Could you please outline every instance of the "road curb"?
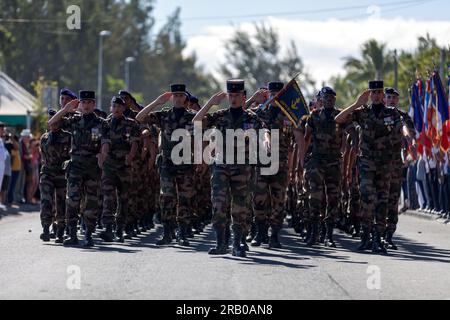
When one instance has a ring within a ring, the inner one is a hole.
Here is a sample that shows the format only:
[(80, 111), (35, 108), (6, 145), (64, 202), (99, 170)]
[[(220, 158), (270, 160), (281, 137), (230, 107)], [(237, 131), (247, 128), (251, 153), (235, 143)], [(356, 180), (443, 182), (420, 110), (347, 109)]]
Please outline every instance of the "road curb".
[(426, 213), (420, 212), (416, 210), (409, 210), (401, 214), (404, 215), (411, 216), (426, 220), (439, 222), (440, 223), (445, 224), (449, 224), (449, 220), (447, 218), (447, 220), (440, 218), (440, 217), (433, 214)]

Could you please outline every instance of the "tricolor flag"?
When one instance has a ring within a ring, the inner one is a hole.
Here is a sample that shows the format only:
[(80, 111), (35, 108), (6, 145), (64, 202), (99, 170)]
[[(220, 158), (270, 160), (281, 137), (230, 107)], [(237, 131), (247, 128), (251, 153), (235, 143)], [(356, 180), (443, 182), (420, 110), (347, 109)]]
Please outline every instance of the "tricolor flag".
[(450, 131), (449, 103), (446, 93), (439, 74), (436, 70), (432, 76), (435, 89), (435, 101), (437, 107), (436, 120), (436, 124), (438, 135), (438, 144), (445, 153), (449, 148), (449, 140), (448, 135)]

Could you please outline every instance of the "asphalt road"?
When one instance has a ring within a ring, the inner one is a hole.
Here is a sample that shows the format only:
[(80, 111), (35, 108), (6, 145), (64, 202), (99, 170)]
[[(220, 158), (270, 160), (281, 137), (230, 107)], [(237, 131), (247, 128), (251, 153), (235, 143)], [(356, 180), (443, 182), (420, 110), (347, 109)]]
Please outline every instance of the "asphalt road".
[(280, 250), (269, 250), (264, 247), (251, 250), (247, 258), (235, 258), (230, 255), (210, 257), (206, 252), (213, 243), (213, 234), (209, 228), (201, 235), (191, 242), (191, 248), (184, 248), (176, 245), (162, 248), (153, 245), (162, 230), (154, 230), (124, 244), (103, 244), (97, 239), (98, 246), (92, 249), (66, 248), (52, 242), (44, 244), (39, 240), (40, 228), (38, 212), (32, 211), (7, 215), (0, 219), (0, 299), (263, 299), (450, 299), (450, 226), (441, 223), (412, 216), (401, 216), (397, 237), (399, 250), (386, 256), (356, 253), (357, 241), (343, 234), (337, 234), (338, 249), (307, 248), (291, 230), (285, 230), (282, 235), (284, 248)]

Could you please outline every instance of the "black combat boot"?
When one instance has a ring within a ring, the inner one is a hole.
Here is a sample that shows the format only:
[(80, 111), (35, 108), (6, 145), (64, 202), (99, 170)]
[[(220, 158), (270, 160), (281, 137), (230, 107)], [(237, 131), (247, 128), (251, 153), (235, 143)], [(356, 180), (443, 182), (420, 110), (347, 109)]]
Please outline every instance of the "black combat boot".
[(310, 235), (306, 245), (310, 247), (315, 245), (317, 240), (319, 226), (319, 222), (318, 221), (314, 221), (310, 223)]
[(244, 232), (243, 231), (242, 236), (241, 242), (242, 246), (246, 252), (250, 250), (248, 245), (246, 241), (247, 235), (248, 237), (248, 232)]
[(55, 243), (62, 244), (64, 240), (65, 225), (60, 226), (58, 225), (56, 234), (57, 238), (56, 237)]
[(216, 238), (216, 247), (212, 248), (209, 250), (208, 254), (213, 255), (222, 255), (227, 253), (227, 246), (225, 243), (225, 229), (223, 228), (217, 227), (215, 228)]
[(392, 239), (394, 234), (395, 230), (387, 230), (385, 239), (388, 249), (397, 250), (398, 250), (398, 247), (394, 244)]
[(180, 224), (179, 229), (177, 241), (180, 246), (189, 246), (190, 244), (187, 238), (188, 236), (187, 229), (188, 231), (188, 226), (185, 224)]
[(360, 244), (357, 249), (359, 251), (364, 251), (369, 249), (371, 245), (370, 232), (371, 231), (367, 228), (363, 227), (362, 230), (361, 239)]
[(372, 252), (375, 253), (387, 254), (387, 251), (381, 240), (381, 232), (380, 232), (376, 230), (374, 232), (374, 236), (372, 246)]
[(50, 226), (43, 226), (43, 233), (40, 235), (40, 239), (44, 242), (49, 242), (50, 240)]
[(112, 224), (106, 224), (106, 226), (105, 230), (100, 233), (100, 238), (105, 242), (114, 242), (114, 237), (113, 228)]
[(185, 225), (185, 234), (186, 238), (193, 239), (195, 236), (193, 230), (192, 224), (188, 223), (190, 224)]
[(155, 243), (160, 246), (162, 245), (166, 245), (171, 244), (172, 240), (171, 229), (168, 223), (164, 223), (166, 224), (163, 224), (163, 237)]
[(269, 244), (269, 236), (268, 232), (269, 230), (269, 226), (266, 222), (264, 225), (262, 237), (262, 244)]
[(127, 223), (125, 227), (125, 234), (124, 239), (130, 240), (133, 239), (133, 235), (135, 238), (136, 234), (134, 232), (134, 228), (133, 224), (129, 223)]
[(77, 226), (75, 225), (68, 227), (69, 231), (69, 238), (65, 239), (63, 243), (64, 246), (75, 246), (79, 244), (79, 241), (77, 235)]
[(250, 242), (255, 238), (257, 231), (257, 227), (256, 223), (253, 222), (251, 225), (250, 233), (248, 234), (246, 238), (246, 242)]
[(353, 230), (352, 237), (354, 238), (358, 238), (360, 237), (361, 227), (360, 218), (356, 217), (353, 220)]
[(141, 233), (141, 231), (139, 227), (139, 223), (137, 222), (135, 222), (133, 226), (133, 230), (135, 234), (134, 236), (140, 235)]
[(303, 240), (304, 243), (308, 243), (309, 239), (310, 240), (312, 232), (312, 223), (309, 221), (305, 220), (305, 229), (306, 231)]
[(263, 243), (263, 239), (265, 235), (265, 222), (258, 222), (256, 225), (256, 234), (252, 241), (251, 242), (251, 246), (255, 247), (259, 247)]
[(230, 227), (228, 224), (225, 228), (225, 244), (227, 248), (229, 247), (231, 239), (231, 232)]
[(277, 227), (273, 227), (270, 229), (272, 229), (270, 238), (269, 243), (269, 248), (281, 249), (282, 247), (281, 243), (279, 241), (279, 237), (278, 239), (279, 233), (279, 232), (281, 228)]
[(141, 233), (143, 233), (147, 231), (148, 230), (147, 227), (145, 216), (143, 217), (142, 218), (139, 223), (139, 225)]
[(57, 224), (56, 223), (52, 223), (52, 231), (50, 233), (50, 239), (56, 239), (57, 228)]
[(233, 225), (232, 230), (233, 228), (233, 244), (232, 255), (238, 257), (246, 257), (246, 253), (244, 249), (241, 245), (242, 233), (242, 227), (238, 225)]
[(124, 243), (123, 226), (117, 226), (116, 233), (117, 238), (117, 242), (122, 243)]
[(325, 245), (328, 247), (336, 248), (336, 245), (333, 239), (333, 230), (334, 226), (333, 222), (326, 224), (326, 240)]
[(90, 230), (86, 230), (84, 243), (83, 246), (89, 248), (94, 246), (94, 241), (92, 235), (92, 231)]
[(320, 230), (319, 243), (324, 244), (325, 244), (326, 232), (326, 227), (325, 222), (322, 221), (320, 224)]

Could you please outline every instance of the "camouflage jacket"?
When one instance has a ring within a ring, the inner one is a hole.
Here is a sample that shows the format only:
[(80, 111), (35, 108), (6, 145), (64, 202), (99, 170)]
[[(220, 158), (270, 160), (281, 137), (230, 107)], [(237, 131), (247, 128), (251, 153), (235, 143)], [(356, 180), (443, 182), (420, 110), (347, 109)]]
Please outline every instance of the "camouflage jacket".
[[(263, 110), (259, 108), (255, 112), (256, 114), (269, 130), (275, 129), (279, 130), (279, 158), (280, 162), (285, 162), (288, 158), (289, 150), (291, 149), (293, 137), (293, 127), (292, 123), (283, 113), (280, 108), (271, 105), (267, 108)], [(272, 146), (274, 142), (272, 139)]]
[(383, 107), (377, 117), (372, 106), (365, 106), (355, 110), (352, 114), (352, 120), (360, 125), (361, 129), (360, 136), (360, 156), (369, 160), (388, 161), (393, 160), (397, 151), (397, 146), (401, 145), (401, 141), (403, 136), (402, 131), (403, 124), (401, 116), (397, 109), (389, 107)]
[(64, 162), (70, 159), (71, 134), (62, 130), (54, 132), (47, 132), (43, 134), (40, 140), (40, 149), (42, 166), (41, 169), (41, 174), (64, 174), (63, 165)]
[(140, 134), (137, 122), (132, 119), (124, 117), (120, 119), (117, 119), (111, 116), (105, 121), (109, 124), (103, 129), (105, 130), (102, 134), (102, 144), (108, 143), (110, 146), (108, 154), (104, 164), (120, 165), (124, 165), (125, 158), (129, 154), (133, 142), (138, 142)]
[(344, 126), (337, 124), (334, 119), (340, 112), (340, 111), (334, 108), (328, 111), (324, 108), (313, 111), (306, 120), (306, 126), (305, 128), (306, 134), (311, 134), (311, 157), (315, 159), (324, 160), (337, 160), (341, 158), (342, 154), (342, 149), (344, 134)]
[[(193, 129), (194, 127), (192, 121), (195, 115), (195, 113), (184, 108), (175, 110), (177, 108), (171, 107), (173, 108), (164, 109), (160, 111), (151, 112), (141, 123), (146, 124), (153, 125), (160, 129), (161, 141), (161, 146), (160, 161), (163, 161), (165, 165), (173, 166), (171, 155), (172, 149), (184, 138), (190, 139), (193, 134)], [(178, 141), (171, 141), (172, 133), (178, 129), (186, 129), (186, 136), (184, 136)], [(190, 157), (192, 157), (191, 153)]]
[(71, 159), (76, 161), (83, 162), (86, 160), (92, 161), (96, 160), (96, 156), (100, 153), (102, 134), (107, 131), (107, 121), (98, 117), (93, 113), (86, 115), (76, 114), (69, 117), (64, 117), (61, 121), (61, 127), (72, 134), (71, 155)]
[[(223, 142), (223, 148), (218, 148), (218, 154), (215, 155), (216, 159), (223, 156), (223, 164), (227, 163), (227, 158), (225, 154), (226, 150), (226, 133), (228, 129), (237, 130), (242, 129), (245, 135), (247, 131), (253, 129), (258, 130), (262, 129), (266, 130), (267, 128), (266, 124), (252, 111), (248, 110), (242, 110), (242, 114), (236, 119), (233, 118), (230, 108), (223, 109), (211, 114), (208, 114), (204, 123), (206, 128), (215, 128), (222, 134)], [(234, 144), (234, 163), (236, 163), (237, 155), (243, 153), (245, 162), (247, 165), (249, 162), (249, 158), (250, 146), (249, 139), (245, 139), (245, 142), (243, 146), (239, 146), (239, 142)], [(252, 152), (257, 152), (257, 145), (255, 145)], [(258, 139), (259, 132), (256, 130), (256, 138)], [(257, 155), (253, 154), (254, 159), (257, 160)]]

